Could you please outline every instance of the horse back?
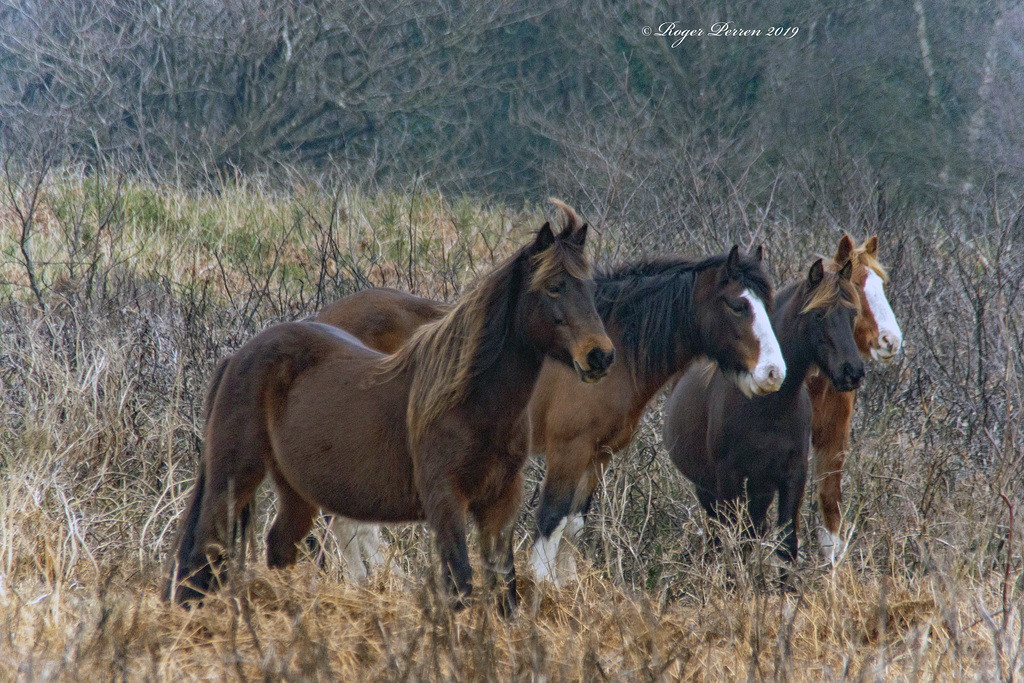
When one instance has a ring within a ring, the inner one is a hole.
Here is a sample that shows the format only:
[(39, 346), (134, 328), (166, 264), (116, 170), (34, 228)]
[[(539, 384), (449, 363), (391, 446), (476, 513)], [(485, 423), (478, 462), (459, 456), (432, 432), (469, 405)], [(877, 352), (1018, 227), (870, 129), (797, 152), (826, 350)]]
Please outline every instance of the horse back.
[(314, 321), (347, 330), (369, 347), (389, 355), (399, 349), (419, 327), (440, 318), (451, 309), (450, 305), (430, 300), (390, 288), (373, 288), (354, 293), (331, 304), (315, 315)]

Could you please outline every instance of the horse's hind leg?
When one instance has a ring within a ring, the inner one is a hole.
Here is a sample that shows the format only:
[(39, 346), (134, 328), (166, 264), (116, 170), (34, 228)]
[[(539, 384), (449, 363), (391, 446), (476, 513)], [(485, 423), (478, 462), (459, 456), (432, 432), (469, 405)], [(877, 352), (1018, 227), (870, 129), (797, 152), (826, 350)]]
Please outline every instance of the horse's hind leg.
[(360, 582), (366, 579), (367, 573), (361, 550), (361, 528), (364, 524), (339, 515), (334, 515), (330, 524), (330, 532), (334, 537), (340, 551), (343, 563), (342, 572), (346, 581), (352, 583)]
[(275, 486), (278, 496), (278, 511), (267, 537), (267, 563), (269, 568), (281, 568), (294, 564), (297, 558), (299, 544), (311, 530), (319, 508), (309, 503), (291, 487), (279, 472), (273, 472)]
[(233, 544), (239, 524), (248, 524), (248, 507), (255, 491), (266, 474), (262, 459), (242, 456), (221, 458), (214, 454), (212, 465), (207, 465), (197, 484), (197, 488), (193, 505), (196, 509), (190, 510), (186, 518), (186, 528), (178, 555), (177, 583), (181, 584), (175, 598), (180, 602), (198, 599), (217, 585), (223, 564), (224, 550)]

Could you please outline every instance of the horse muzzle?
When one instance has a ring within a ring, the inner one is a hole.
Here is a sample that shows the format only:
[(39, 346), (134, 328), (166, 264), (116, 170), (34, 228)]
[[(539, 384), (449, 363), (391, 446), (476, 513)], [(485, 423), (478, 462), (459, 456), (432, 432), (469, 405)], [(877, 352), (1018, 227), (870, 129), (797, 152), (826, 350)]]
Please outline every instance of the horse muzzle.
[(872, 348), (871, 353), (872, 357), (876, 360), (885, 363), (890, 362), (900, 350), (902, 343), (902, 338), (888, 333), (883, 333), (879, 338), (879, 346), (876, 348)]
[(838, 377), (833, 377), (832, 382), (836, 389), (842, 392), (853, 391), (859, 388), (865, 376), (865, 369), (862, 363), (844, 363), (841, 369)]
[(784, 382), (786, 374), (786, 369), (784, 365), (770, 364), (758, 368), (739, 377), (737, 382), (741, 390), (748, 398), (754, 396), (763, 396), (779, 390)]
[(605, 376), (614, 361), (614, 348), (606, 352), (598, 347), (594, 347), (588, 352), (585, 360), (586, 367), (577, 360), (574, 359), (573, 364), (576, 371), (582, 381), (586, 383), (595, 383)]

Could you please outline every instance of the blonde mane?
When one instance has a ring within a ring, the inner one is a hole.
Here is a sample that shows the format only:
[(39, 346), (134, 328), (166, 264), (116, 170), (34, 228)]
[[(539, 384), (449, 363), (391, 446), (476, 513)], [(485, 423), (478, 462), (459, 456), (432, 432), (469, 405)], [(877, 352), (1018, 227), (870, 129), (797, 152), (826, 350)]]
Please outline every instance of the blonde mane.
[(841, 305), (856, 309), (859, 315), (861, 310), (861, 306), (857, 288), (851, 281), (840, 277), (837, 273), (826, 271), (822, 280), (814, 289), (801, 311), (802, 314), (818, 309), (830, 310), (837, 305)]
[(888, 284), (888, 275), (887, 270), (878, 260), (874, 255), (868, 254), (863, 244), (851, 253), (851, 260), (854, 260), (855, 267), (861, 265), (874, 271), (882, 280), (884, 284)]
[[(879, 261), (873, 253), (869, 253), (868, 248), (871, 238), (865, 240), (858, 246), (852, 247), (848, 258), (853, 262), (855, 271), (860, 267), (864, 267), (873, 271), (881, 278), (884, 284), (888, 284), (889, 280), (887, 270)], [(822, 256), (827, 271), (836, 272), (841, 268), (843, 264), (836, 262), (833, 257), (828, 257)], [(844, 237), (850, 240), (850, 245), (854, 242), (844, 232)]]
[(378, 380), (386, 380), (404, 372), (411, 372), (407, 414), (408, 444), (414, 452), (425, 429), (445, 412), (465, 399), (469, 393), (473, 380), (492, 365), (501, 353), (513, 322), (512, 309), (523, 286), (518, 279), (523, 272), (530, 278), (526, 287), (535, 292), (563, 272), (580, 279), (591, 278), (590, 266), (580, 245), (566, 237), (581, 226), (580, 219), (572, 209), (557, 200), (551, 200), (563, 211), (565, 229), (550, 246), (539, 253), (530, 255), (532, 243), (523, 247), (476, 283), (445, 316), (418, 329), (407, 343), (392, 355), (383, 359), (376, 375)]

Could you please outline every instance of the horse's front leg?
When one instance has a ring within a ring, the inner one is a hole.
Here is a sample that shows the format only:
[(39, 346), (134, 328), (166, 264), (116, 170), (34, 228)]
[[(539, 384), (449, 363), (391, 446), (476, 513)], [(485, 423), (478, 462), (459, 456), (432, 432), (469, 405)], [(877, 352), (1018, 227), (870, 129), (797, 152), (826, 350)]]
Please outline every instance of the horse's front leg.
[[(787, 477), (779, 488), (778, 495), (778, 527), (783, 530), (783, 540), (778, 552), (791, 566), (795, 566), (798, 554), (798, 537), (800, 508), (805, 492), (807, 473), (807, 459), (805, 453), (801, 453), (797, 460), (798, 465)], [(784, 585), (789, 585), (789, 570), (783, 569), (780, 577)]]
[(342, 569), (345, 580), (352, 583), (364, 581), (367, 577), (367, 573), (361, 551), (360, 532), (365, 524), (339, 515), (333, 515), (329, 529), (338, 545), (343, 561)]
[(822, 551), (831, 564), (835, 564), (842, 549), (841, 532), (842, 474), (845, 458), (850, 446), (850, 426), (855, 394), (851, 392), (836, 392), (830, 385), (824, 389), (824, 404), (815, 403), (811, 442), (814, 473), (818, 488), (818, 499), (823, 525), (819, 530), (819, 538)]
[[(593, 445), (584, 439), (578, 439), (570, 443), (550, 443), (546, 454), (547, 471), (542, 487), (540, 503), (537, 510), (538, 535), (531, 554), (531, 564), (537, 581), (551, 582), (558, 586), (571, 577), (564, 577), (557, 573), (557, 565), (560, 543), (573, 512), (582, 508), (600, 477), (599, 471), (592, 477), (586, 477), (589, 468), (597, 467)], [(582, 517), (573, 520), (572, 532), (577, 533), (582, 527)]]
[(842, 490), (842, 471), (846, 452), (827, 447), (814, 448), (814, 466), (818, 489), (819, 505), (824, 526), (819, 530), (819, 540), (823, 553), (832, 564), (836, 562), (841, 543), (840, 537)]
[(457, 610), (464, 608), (466, 599), (472, 592), (472, 570), (469, 560), (466, 536), (466, 516), (468, 507), (466, 499), (441, 477), (420, 488), (424, 495), (424, 509), (426, 520), (435, 533), (435, 541), (441, 563), (441, 568), (445, 589), (454, 599), (453, 608)]
[(518, 605), (518, 599), (513, 550), (513, 534), (514, 524), (510, 521), (497, 530), (492, 527), (499, 521), (489, 519), (488, 514), (478, 518), (480, 533), (480, 550), (483, 569), (488, 588), (498, 592), (498, 608), (503, 617), (510, 618)]

